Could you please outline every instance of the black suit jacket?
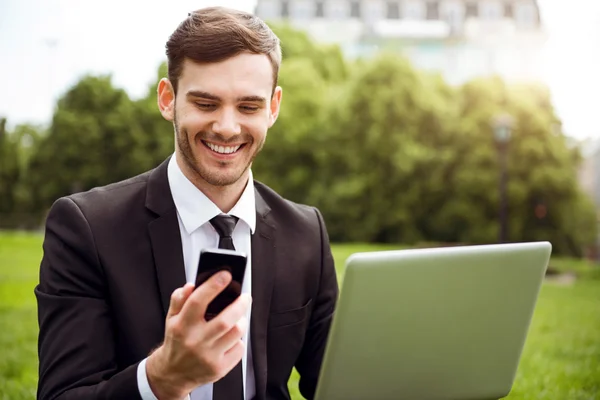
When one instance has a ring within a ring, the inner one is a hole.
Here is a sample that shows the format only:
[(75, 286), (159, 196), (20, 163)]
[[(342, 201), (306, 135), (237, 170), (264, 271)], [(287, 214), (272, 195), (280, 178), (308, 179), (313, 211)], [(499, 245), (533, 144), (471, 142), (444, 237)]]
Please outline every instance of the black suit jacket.
[[(139, 399), (136, 373), (139, 362), (161, 343), (164, 337), (164, 325), (171, 293), (186, 282), (178, 221), (167, 178), (167, 160), (156, 169), (125, 181), (62, 198), (55, 202), (47, 217), (39, 284), (34, 290), (38, 302), (39, 336), (39, 372), (38, 399)], [(293, 365), (300, 371), (300, 392), (307, 398), (313, 397), (338, 292), (335, 270), (323, 219), (317, 209), (289, 202), (264, 185), (255, 182), (257, 222), (252, 241), (252, 316), (250, 325), (256, 387), (256, 399), (289, 399), (287, 384)]]

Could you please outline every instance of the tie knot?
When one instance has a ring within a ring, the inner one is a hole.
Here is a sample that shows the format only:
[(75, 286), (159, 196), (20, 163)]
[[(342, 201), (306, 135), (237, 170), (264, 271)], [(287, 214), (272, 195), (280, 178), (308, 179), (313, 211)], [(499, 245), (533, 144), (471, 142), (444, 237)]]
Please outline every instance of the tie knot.
[(210, 222), (217, 232), (220, 237), (231, 237), (233, 231), (237, 223), (238, 219), (237, 217), (225, 215), (218, 215), (210, 220)]

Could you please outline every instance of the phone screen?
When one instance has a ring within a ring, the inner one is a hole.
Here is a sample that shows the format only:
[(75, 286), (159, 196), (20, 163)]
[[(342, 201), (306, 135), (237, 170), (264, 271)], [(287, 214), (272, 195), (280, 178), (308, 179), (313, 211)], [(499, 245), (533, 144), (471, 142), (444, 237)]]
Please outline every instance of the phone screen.
[(220, 249), (205, 249), (201, 251), (195, 285), (196, 288), (206, 281), (213, 275), (219, 271), (226, 270), (230, 272), (232, 276), (232, 280), (228, 286), (209, 304), (205, 317), (206, 321), (212, 319), (240, 296), (247, 261), (247, 257), (242, 253), (230, 250)]

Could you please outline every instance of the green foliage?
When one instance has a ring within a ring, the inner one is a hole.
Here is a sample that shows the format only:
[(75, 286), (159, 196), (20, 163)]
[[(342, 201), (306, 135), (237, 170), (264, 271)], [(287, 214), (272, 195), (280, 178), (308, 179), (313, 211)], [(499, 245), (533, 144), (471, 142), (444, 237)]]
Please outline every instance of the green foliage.
[(26, 174), (31, 156), (37, 151), (37, 148), (41, 140), (46, 133), (44, 127), (27, 124), (16, 125), (14, 130), (11, 134), (14, 142), (16, 145), (16, 149), (18, 153), (19, 165), (19, 169), (25, 174)]
[[(514, 241), (549, 240), (554, 244), (556, 251), (577, 254), (581, 246), (591, 244), (595, 237), (594, 210), (579, 189), (577, 181), (578, 156), (567, 146), (564, 136), (555, 130), (557, 119), (551, 106), (548, 93), (537, 88), (524, 86), (508, 87), (498, 79), (472, 81), (461, 88), (459, 117), (463, 129), (459, 132), (458, 139), (462, 139), (462, 173), (451, 184), (462, 199), (477, 208), (492, 222), (499, 205), (498, 190), (494, 190), (499, 174), (498, 161), (490, 123), (494, 115), (507, 111), (514, 119), (514, 126), (507, 152), (509, 184), (508, 190), (510, 221), (510, 239)], [(476, 230), (464, 230), (459, 241), (476, 242), (482, 233)], [(548, 211), (542, 219), (535, 215), (535, 208), (541, 206)], [(487, 193), (481, 191), (483, 187), (488, 188)], [(495, 225), (491, 231), (497, 231)]]
[(414, 242), (425, 239), (416, 222), (416, 211), (430, 200), (427, 196), (428, 192), (444, 188), (433, 183), (443, 172), (444, 163), (451, 155), (451, 149), (445, 146), (449, 139), (452, 123), (444, 124), (443, 117), (451, 103), (439, 100), (446, 94), (411, 67), (408, 62), (395, 56), (384, 54), (374, 60), (358, 73), (344, 95), (332, 110), (332, 117), (336, 122), (329, 137), (329, 154), (334, 162), (322, 172), (327, 190), (322, 191), (319, 203), (327, 218), (333, 240), (392, 242)]
[[(310, 196), (311, 183), (314, 178), (313, 172), (319, 169), (319, 151), (321, 140), (315, 133), (321, 131), (324, 114), (324, 101), (326, 94), (325, 83), (309, 60), (299, 58), (290, 60), (281, 67), (279, 83), (283, 90), (281, 111), (277, 122), (269, 131), (267, 140), (261, 154), (255, 161), (253, 167), (254, 175), (260, 180), (269, 182), (275, 190), (296, 199)], [(297, 118), (302, 114), (307, 118)]]
[[(373, 58), (346, 62), (338, 46), (317, 44), (306, 34), (284, 24), (270, 24), (282, 41), (283, 60), (278, 81), (284, 91), (280, 115), (253, 167), (254, 175), (291, 200), (318, 206), (324, 214), (333, 241), (405, 243), (429, 242), (496, 243), (499, 229), (499, 149), (494, 140), (491, 122), (497, 115), (507, 113), (514, 118), (514, 128), (507, 148), (509, 241), (551, 240), (556, 253), (578, 255), (596, 239), (597, 231), (593, 206), (577, 185), (577, 169), (582, 157), (563, 135), (547, 88), (535, 85), (509, 85), (497, 78), (477, 79), (458, 87), (448, 86), (440, 76), (419, 71), (397, 54), (383, 52)], [(41, 217), (56, 197), (127, 178), (157, 165), (173, 152), (173, 127), (157, 111), (156, 90), (158, 80), (167, 74), (167, 64), (162, 62), (145, 98), (133, 101), (106, 76), (81, 78), (59, 101), (49, 128), (22, 126), (0, 136), (0, 212), (19, 221), (18, 213), (29, 212)]]
[(58, 197), (125, 179), (153, 167), (168, 154), (166, 150), (168, 141), (172, 139), (172, 129), (165, 129), (160, 114), (151, 111), (151, 102), (150, 97), (133, 103), (124, 91), (113, 87), (110, 76), (93, 77), (89, 76), (83, 78), (60, 99), (48, 133), (42, 140), (30, 162), (29, 184), (35, 198), (35, 208), (46, 208)]
[(49, 205), (58, 197), (77, 191), (85, 190), (117, 180), (124, 179), (140, 171), (139, 160), (143, 158), (140, 144), (144, 136), (136, 123), (133, 105), (125, 92), (112, 86), (110, 77), (83, 77), (59, 102), (48, 133), (41, 142), (37, 152), (32, 156), (30, 183), (36, 190), (40, 205)]
[(19, 158), (18, 144), (13, 136), (8, 133), (6, 128), (7, 120), (1, 117), (0, 122), (0, 215), (5, 214), (11, 211), (15, 208), (15, 188), (20, 177)]

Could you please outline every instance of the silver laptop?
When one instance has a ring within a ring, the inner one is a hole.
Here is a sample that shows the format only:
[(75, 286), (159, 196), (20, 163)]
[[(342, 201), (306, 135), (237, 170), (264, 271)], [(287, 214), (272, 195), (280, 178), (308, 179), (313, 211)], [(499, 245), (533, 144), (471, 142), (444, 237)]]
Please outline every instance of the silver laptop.
[(328, 340), (316, 395), (317, 400), (394, 400), (398, 399), (419, 400), (474, 400), (497, 399), (507, 396), (512, 387), (538, 295), (551, 256), (551, 245), (547, 242), (357, 253), (348, 259), (337, 308)]

